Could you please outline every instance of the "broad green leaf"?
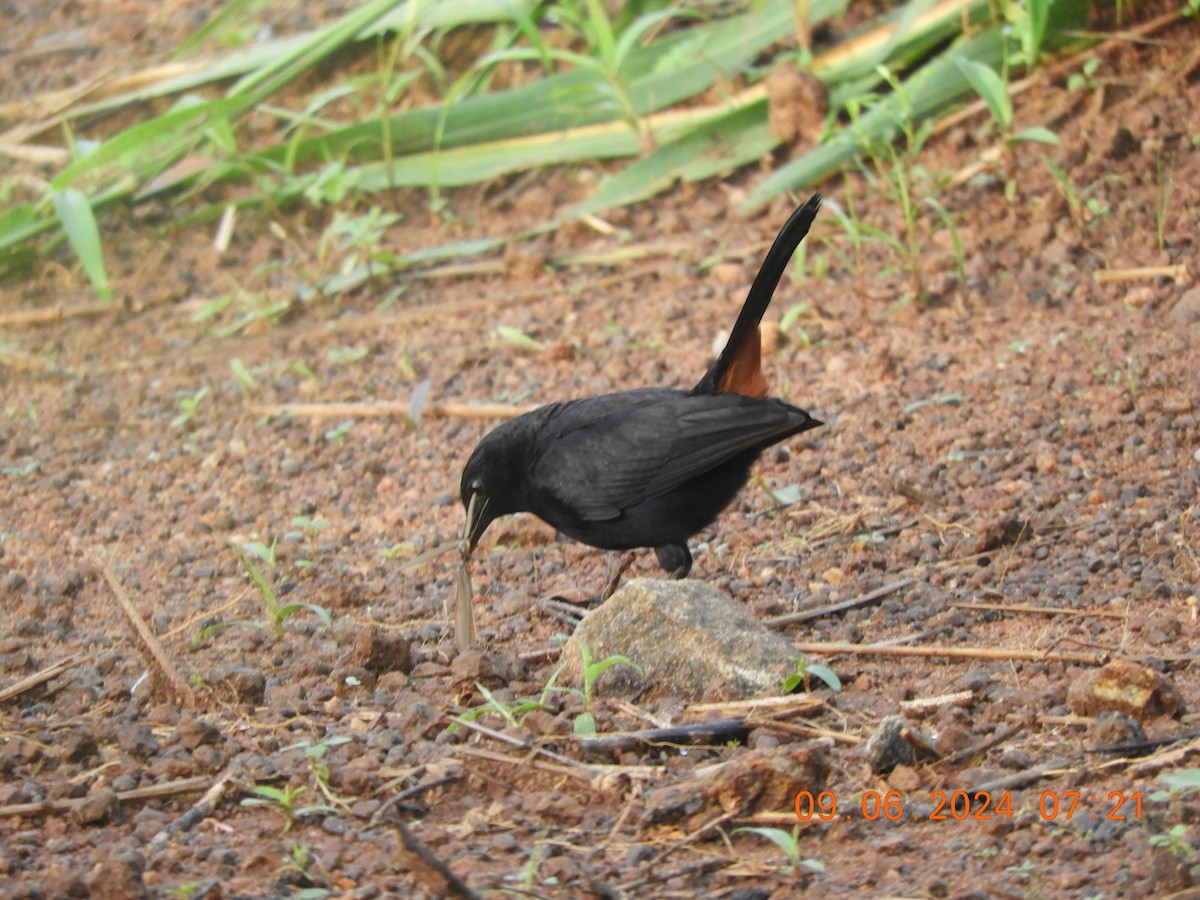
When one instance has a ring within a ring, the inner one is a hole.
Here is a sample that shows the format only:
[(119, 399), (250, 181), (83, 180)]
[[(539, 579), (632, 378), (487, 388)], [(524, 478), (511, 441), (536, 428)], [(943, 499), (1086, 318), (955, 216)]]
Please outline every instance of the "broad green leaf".
[(1034, 141), (1054, 145), (1058, 145), (1061, 141), (1057, 134), (1043, 126), (1032, 126), (1021, 130), (1016, 133), (1015, 137), (1020, 140), (1027, 141)]
[(99, 295), (106, 300), (111, 300), (113, 295), (108, 280), (99, 232), (90, 202), (83, 192), (73, 187), (69, 187), (61, 191), (51, 190), (50, 195), (57, 216), (77, 257), (80, 261), (90, 282)]
[(759, 101), (705, 121), (676, 140), (665, 144), (603, 181), (591, 196), (571, 210), (571, 216), (639, 201), (667, 189), (677, 180), (696, 181), (733, 171), (740, 166), (761, 158), (778, 145), (779, 140), (770, 134), (765, 114), (765, 101)]
[(993, 119), (1002, 130), (1007, 132), (1011, 129), (1013, 118), (1013, 110), (1006, 83), (996, 71), (986, 64), (956, 55), (954, 61), (972, 88), (985, 102)]

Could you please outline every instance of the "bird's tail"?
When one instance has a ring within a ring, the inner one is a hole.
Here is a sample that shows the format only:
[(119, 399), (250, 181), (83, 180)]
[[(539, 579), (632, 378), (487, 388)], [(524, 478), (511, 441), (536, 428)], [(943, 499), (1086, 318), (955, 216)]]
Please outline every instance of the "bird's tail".
[(821, 205), (821, 196), (818, 192), (792, 213), (782, 228), (762, 263), (722, 352), (693, 390), (693, 394), (735, 393), (747, 396), (766, 397), (768, 384), (761, 372), (759, 324), (772, 298), (788, 262), (807, 233)]

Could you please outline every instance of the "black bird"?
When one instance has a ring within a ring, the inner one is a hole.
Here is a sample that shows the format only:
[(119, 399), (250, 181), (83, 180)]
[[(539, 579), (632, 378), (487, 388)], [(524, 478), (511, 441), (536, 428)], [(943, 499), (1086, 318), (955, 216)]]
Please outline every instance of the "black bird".
[(768, 252), (721, 354), (692, 390), (647, 388), (546, 405), (499, 425), (479, 442), (466, 465), (461, 480), (461, 495), (468, 519), (466, 541), (469, 552), (495, 517), (530, 511), (559, 531), (584, 544), (611, 550), (653, 547), (661, 565), (673, 579), (685, 577), (693, 564), (686, 540), (712, 523), (748, 480), (751, 467), (763, 450), (791, 436), (822, 425), (805, 411), (779, 399), (768, 398), (760, 363), (761, 342), (759, 326), (787, 263), (806, 234), (821, 204), (817, 193), (791, 215)]

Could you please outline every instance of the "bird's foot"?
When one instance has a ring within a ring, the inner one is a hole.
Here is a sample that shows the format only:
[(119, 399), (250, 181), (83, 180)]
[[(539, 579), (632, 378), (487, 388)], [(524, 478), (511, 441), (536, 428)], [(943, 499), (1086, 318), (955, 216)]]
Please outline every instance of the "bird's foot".
[(692, 556), (686, 544), (657, 546), (655, 550), (659, 563), (671, 579), (682, 579), (688, 575), (692, 566)]

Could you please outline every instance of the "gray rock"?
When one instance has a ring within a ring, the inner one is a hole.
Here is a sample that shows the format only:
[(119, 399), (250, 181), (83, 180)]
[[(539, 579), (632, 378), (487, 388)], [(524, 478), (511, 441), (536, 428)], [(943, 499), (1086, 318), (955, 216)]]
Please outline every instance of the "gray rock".
[(778, 689), (795, 667), (793, 659), (798, 655), (791, 644), (762, 625), (746, 609), (715, 588), (696, 580), (670, 581), (635, 578), (584, 619), (565, 648), (564, 680), (573, 685), (583, 682), (579, 643), (586, 644), (594, 662), (619, 653), (643, 668), (641, 677), (630, 666), (614, 665), (596, 680), (596, 692), (611, 696), (627, 696), (646, 688), (669, 695), (699, 699), (710, 689), (741, 696)]

